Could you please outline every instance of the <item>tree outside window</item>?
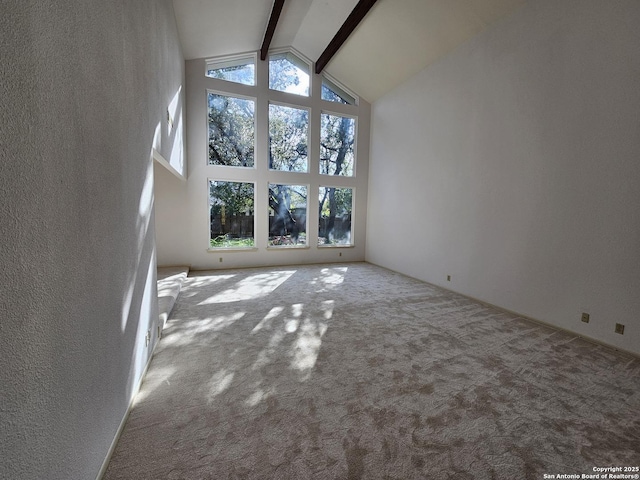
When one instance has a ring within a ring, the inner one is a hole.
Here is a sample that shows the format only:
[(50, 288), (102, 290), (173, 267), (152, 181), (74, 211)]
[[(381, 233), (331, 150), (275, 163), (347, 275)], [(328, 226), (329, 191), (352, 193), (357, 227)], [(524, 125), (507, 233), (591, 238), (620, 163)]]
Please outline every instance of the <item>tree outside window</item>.
[(210, 248), (245, 248), (254, 246), (254, 184), (247, 182), (215, 181), (210, 181), (209, 192), (210, 218)]
[(296, 172), (308, 172), (308, 138), (309, 112), (305, 109), (269, 104), (269, 169), (274, 170)]
[(307, 199), (308, 186), (297, 185), (275, 184), (269, 184), (269, 246), (283, 246), (306, 245)]
[(318, 245), (326, 246), (335, 245), (352, 245), (351, 227), (352, 217), (353, 189), (349, 188), (325, 187), (319, 187), (319, 224)]
[(213, 93), (208, 93), (208, 123), (209, 149), (208, 156), (210, 165), (245, 167), (254, 167), (255, 131), (255, 102), (251, 100)]
[(353, 176), (354, 172), (354, 161), (355, 119), (353, 118), (323, 113), (321, 117), (320, 154), (320, 173), (327, 175)]

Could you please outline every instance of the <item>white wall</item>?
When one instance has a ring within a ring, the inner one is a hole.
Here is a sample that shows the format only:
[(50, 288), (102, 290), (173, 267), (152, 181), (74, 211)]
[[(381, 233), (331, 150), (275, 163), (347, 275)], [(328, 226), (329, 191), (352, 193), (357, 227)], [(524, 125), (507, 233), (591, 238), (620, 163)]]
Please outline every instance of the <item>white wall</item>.
[[(640, 353), (640, 96), (640, 3), (634, 0), (610, 2), (598, 0), (535, 0), (372, 104), (372, 131), (366, 259), (375, 263), (636, 353)], [(616, 321), (626, 325), (624, 336), (614, 333)], [(591, 313), (590, 324), (580, 322), (581, 311)]]
[[(171, 1), (144, 0), (133, 2), (85, 0), (64, 1), (3, 0), (0, 21), (0, 230), (0, 462), (0, 479), (91, 479), (97, 476), (151, 354), (158, 320), (155, 267), (152, 150), (156, 128), (168, 133), (165, 110), (180, 87), (184, 65), (179, 46)], [(172, 140), (167, 133), (156, 143), (165, 157), (171, 158)], [(153, 336), (150, 347), (144, 345), (148, 328)]]
[[(159, 265), (187, 265), (194, 269), (226, 268), (248, 266), (277, 265), (364, 260), (366, 222), (370, 117), (370, 105), (363, 101), (356, 107), (319, 100), (320, 77), (314, 75), (311, 83), (317, 96), (304, 97), (282, 92), (269, 92), (266, 81), (260, 82), (260, 78), (268, 78), (268, 62), (257, 61), (258, 86), (252, 87), (205, 77), (205, 59), (186, 61), (186, 93), (188, 176), (186, 184), (175, 178), (165, 175), (158, 176), (156, 192), (156, 213)], [(307, 238), (310, 248), (267, 248), (268, 232), (268, 215), (267, 194), (269, 182), (289, 183), (310, 185), (309, 195), (312, 199), (318, 185), (351, 186), (352, 180), (344, 177), (329, 177), (318, 174), (319, 147), (310, 146), (309, 174), (269, 171), (267, 167), (268, 98), (285, 103), (298, 102), (311, 109), (310, 122), (310, 135), (319, 135), (320, 115), (322, 111), (358, 115), (356, 147), (357, 152), (356, 167), (353, 231), (354, 247), (316, 247), (318, 226), (313, 201), (310, 205)], [(251, 251), (227, 250), (208, 251), (210, 235), (209, 226), (209, 179), (237, 181), (250, 181), (254, 172), (239, 168), (207, 165), (207, 89), (257, 98), (256, 111), (257, 117), (255, 163), (259, 180), (256, 187), (256, 226), (255, 233), (256, 249)]]

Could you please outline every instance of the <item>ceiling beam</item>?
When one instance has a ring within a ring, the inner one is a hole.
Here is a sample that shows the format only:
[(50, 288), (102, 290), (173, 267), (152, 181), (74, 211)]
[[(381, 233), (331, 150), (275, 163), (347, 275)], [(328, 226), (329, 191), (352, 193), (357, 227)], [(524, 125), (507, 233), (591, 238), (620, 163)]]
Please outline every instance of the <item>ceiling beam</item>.
[(266, 59), (269, 47), (275, 31), (277, 23), (283, 7), (285, 0), (274, 0), (274, 2), (270, 18), (267, 27), (263, 41), (260, 53), (260, 57), (263, 61)]
[(362, 20), (373, 6), (377, 0), (360, 0), (354, 8), (334, 37), (315, 63), (315, 73), (320, 74), (325, 67)]

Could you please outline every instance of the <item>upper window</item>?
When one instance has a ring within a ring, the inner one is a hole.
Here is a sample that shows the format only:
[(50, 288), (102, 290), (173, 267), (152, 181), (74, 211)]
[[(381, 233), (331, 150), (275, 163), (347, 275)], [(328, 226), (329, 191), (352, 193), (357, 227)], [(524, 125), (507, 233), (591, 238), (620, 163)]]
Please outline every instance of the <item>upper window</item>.
[(320, 173), (329, 175), (354, 176), (354, 156), (355, 122), (354, 118), (323, 113), (321, 117), (320, 148)]
[(310, 65), (291, 52), (285, 52), (283, 53), (271, 54), (269, 57), (269, 89), (306, 96), (309, 96), (310, 72)]
[(209, 144), (208, 161), (209, 165), (215, 165), (249, 167), (254, 167), (255, 129), (255, 101), (221, 94), (208, 93), (208, 130)]
[(308, 137), (309, 113), (307, 109), (270, 104), (269, 109), (269, 169), (274, 170), (297, 172), (308, 172)]
[(256, 58), (254, 54), (248, 56), (228, 58), (221, 60), (212, 60), (207, 62), (207, 69), (206, 76), (237, 83), (254, 86), (256, 83)]
[(357, 99), (355, 95), (348, 93), (346, 89), (340, 86), (335, 82), (329, 79), (325, 76), (323, 76), (321, 93), (321, 97), (323, 100), (345, 104), (352, 105), (357, 105)]

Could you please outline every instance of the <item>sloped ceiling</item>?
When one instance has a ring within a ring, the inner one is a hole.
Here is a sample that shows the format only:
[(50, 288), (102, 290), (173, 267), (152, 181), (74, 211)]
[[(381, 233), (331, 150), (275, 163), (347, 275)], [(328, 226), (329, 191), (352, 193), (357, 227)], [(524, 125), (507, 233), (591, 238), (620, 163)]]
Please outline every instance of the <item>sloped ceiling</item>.
[[(369, 102), (375, 101), (390, 90), (484, 29), (493, 22), (524, 4), (525, 0), (379, 0), (327, 66), (326, 71)], [(185, 59), (209, 57), (259, 50), (261, 46), (273, 4), (272, 0), (174, 0), (174, 8)], [(286, 0), (271, 44), (272, 48), (291, 46), (312, 60), (316, 61), (359, 0)]]

